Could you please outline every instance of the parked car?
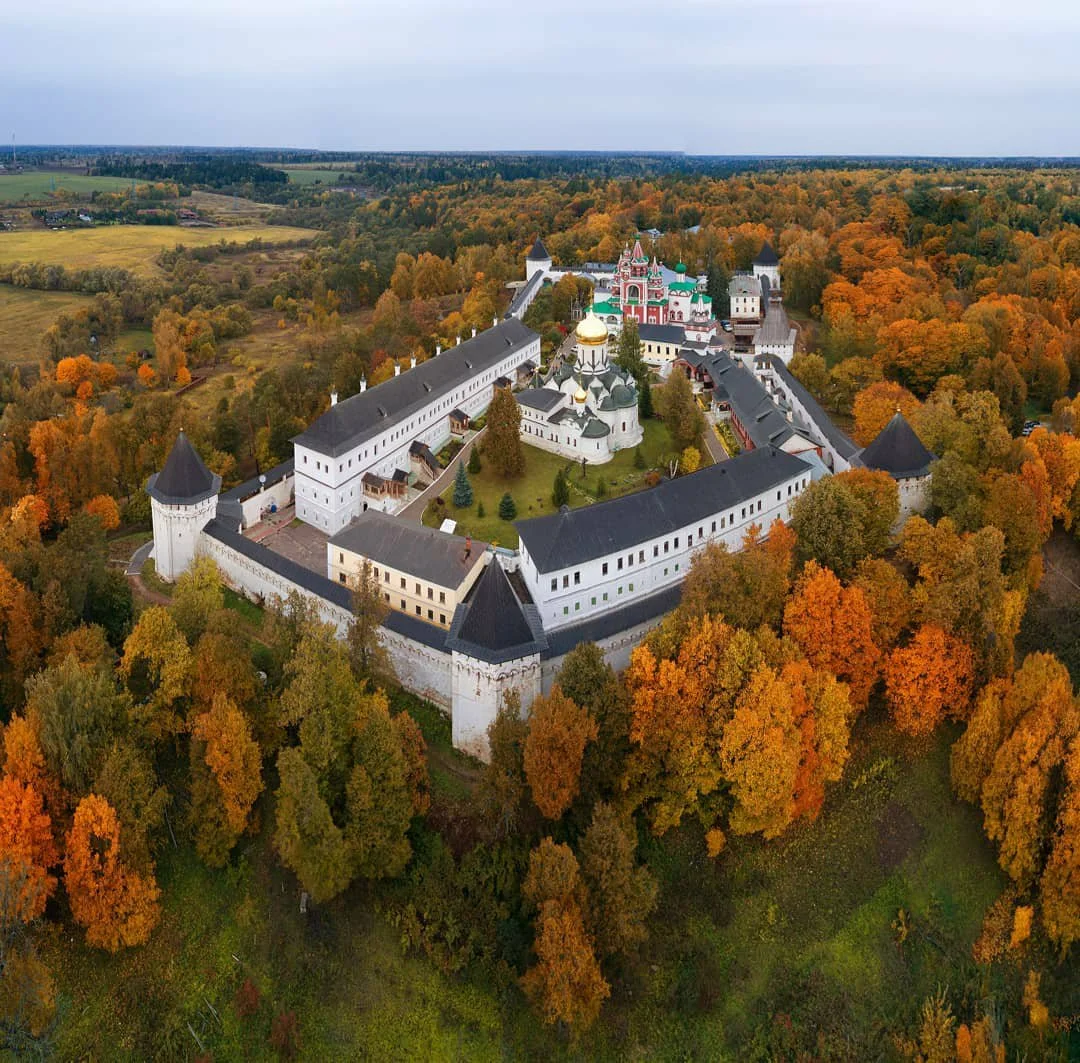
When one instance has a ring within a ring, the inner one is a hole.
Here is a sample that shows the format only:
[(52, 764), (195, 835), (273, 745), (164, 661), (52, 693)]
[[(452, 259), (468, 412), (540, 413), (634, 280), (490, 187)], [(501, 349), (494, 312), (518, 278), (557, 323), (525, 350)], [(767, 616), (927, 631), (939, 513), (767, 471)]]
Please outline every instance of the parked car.
[(1030, 436), (1035, 429), (1041, 427), (1041, 422), (1032, 420), (1028, 420), (1024, 424), (1021, 434), (1025, 437)]
[(730, 332), (734, 329), (730, 320), (725, 319), (720, 322), (722, 330)]

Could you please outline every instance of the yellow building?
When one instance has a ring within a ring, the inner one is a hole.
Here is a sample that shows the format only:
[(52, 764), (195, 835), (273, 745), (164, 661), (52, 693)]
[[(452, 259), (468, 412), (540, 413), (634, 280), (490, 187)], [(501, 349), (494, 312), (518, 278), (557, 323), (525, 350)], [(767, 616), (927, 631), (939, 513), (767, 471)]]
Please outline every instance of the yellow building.
[(458, 606), (483, 571), (488, 544), (429, 528), (373, 510), (368, 510), (331, 538), (327, 543), (329, 579), (354, 586), (365, 560), (369, 562), (387, 607), (447, 629)]

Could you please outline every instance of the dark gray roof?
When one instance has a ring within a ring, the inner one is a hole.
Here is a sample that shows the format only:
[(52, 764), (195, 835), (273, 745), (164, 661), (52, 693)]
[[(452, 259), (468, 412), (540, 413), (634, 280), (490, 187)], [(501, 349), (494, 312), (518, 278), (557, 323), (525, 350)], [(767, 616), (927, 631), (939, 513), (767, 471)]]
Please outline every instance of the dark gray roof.
[(215, 495), (220, 491), (221, 477), (210, 472), (190, 443), (185, 433), (181, 429), (161, 471), (149, 477), (146, 491), (158, 502), (169, 505), (187, 504), (191, 505)]
[(937, 457), (923, 445), (901, 412), (897, 411), (887, 425), (859, 456), (862, 465), (870, 469), (888, 472), (896, 480), (928, 475), (930, 465)]
[(487, 548), (487, 543), (475, 541), (468, 545), (469, 553), (466, 558), (467, 541), (465, 537), (450, 534), (374, 510), (368, 510), (358, 516), (329, 540), (331, 547), (344, 549), (411, 575), (446, 587), (457, 588)]
[(714, 398), (719, 401), (726, 400), (755, 447), (780, 446), (797, 433), (755, 374), (745, 369), (725, 352), (706, 355), (700, 366), (714, 383)]
[(550, 260), (550, 256), (545, 247), (542, 241), (538, 236), (527, 256), (527, 260), (532, 261), (537, 261)]
[(526, 309), (546, 279), (543, 271), (538, 271), (524, 284), (517, 289), (506, 312), (505, 317), (518, 317)]
[(561, 569), (624, 550), (732, 508), (774, 486), (809, 470), (805, 462), (772, 446), (746, 451), (736, 457), (675, 480), (665, 481), (656, 487), (573, 511), (565, 507), (557, 514), (516, 522), (515, 526), (524, 545), (540, 573)]
[(596, 418), (592, 418), (587, 423), (582, 433), (583, 438), (603, 438), (610, 434), (610, 428), (608, 425)]
[(564, 399), (564, 393), (553, 388), (528, 388), (517, 393), (515, 397), (520, 405), (545, 412), (552, 410)]
[(525, 606), (519, 600), (497, 558), (493, 556), (468, 599), (456, 610), (446, 642), (447, 648), (492, 663), (500, 663), (530, 654), (544, 652), (546, 643), (535, 606)]
[(815, 425), (837, 453), (849, 462), (858, 450), (857, 446), (842, 430), (838, 428), (811, 393), (791, 372), (788, 366), (780, 358), (771, 358), (771, 365), (789, 391), (796, 396)]
[(416, 367), (334, 405), (292, 441), (326, 456), (337, 456), (413, 415), (475, 376), (488, 370), (505, 358), (536, 340), (538, 335), (514, 318), (507, 318), (491, 328)]
[(779, 264), (779, 259), (770, 243), (766, 241), (754, 261), (754, 265), (763, 266), (775, 266)]
[(672, 611), (677, 607), (681, 599), (682, 583), (677, 583), (654, 594), (639, 598), (620, 608), (606, 612), (577, 624), (555, 629), (546, 635), (548, 647), (544, 657), (561, 656), (584, 642), (595, 642), (631, 628)]
[(754, 344), (759, 345), (778, 345), (794, 343), (795, 330), (791, 325), (781, 301), (774, 299), (770, 299), (764, 320), (754, 337)]
[(729, 296), (745, 295), (754, 296), (762, 296), (762, 287), (759, 279), (752, 274), (740, 273), (732, 276), (729, 285)]
[(682, 345), (685, 341), (685, 327), (678, 325), (663, 325), (641, 324), (639, 328), (639, 336), (642, 341), (675, 344)]
[[(206, 534), (251, 560), (311, 593), (348, 611), (352, 608), (351, 593), (347, 587), (301, 565), (240, 534), (220, 520), (216, 519), (208, 523), (204, 530)], [(437, 650), (445, 650), (446, 632), (440, 628), (403, 613), (392, 611), (384, 619), (382, 626)]]
[[(259, 476), (255, 476), (221, 494), (221, 499), (242, 501), (258, 493), (262, 486)], [(294, 473), (294, 458), (289, 458), (288, 460), (268, 470), (262, 474), (265, 478), (265, 487), (273, 486)]]

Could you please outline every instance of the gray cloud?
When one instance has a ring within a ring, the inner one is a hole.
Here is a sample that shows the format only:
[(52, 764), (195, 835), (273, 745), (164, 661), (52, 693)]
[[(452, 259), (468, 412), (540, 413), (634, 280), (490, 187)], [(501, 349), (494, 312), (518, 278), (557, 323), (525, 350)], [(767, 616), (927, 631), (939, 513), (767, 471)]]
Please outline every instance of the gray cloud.
[(725, 154), (786, 153), (1080, 154), (1075, 115), (1080, 96), (1080, 4), (1065, 0), (1033, 0), (1025, 5), (999, 0), (898, 0), (875, 4), (860, 0), (742, 0), (684, 0), (671, 6), (628, 0), (619, 5), (583, 5), (558, 0), (539, 5), (481, 0), (460, 8), (434, 0), (336, 2), (328, 0), (158, 0), (108, 0), (92, 7), (77, 0), (55, 0), (43, 16), (26, 4), (0, 6), (0, 130), (13, 129), (19, 142), (247, 144), (349, 149), (656, 149)]

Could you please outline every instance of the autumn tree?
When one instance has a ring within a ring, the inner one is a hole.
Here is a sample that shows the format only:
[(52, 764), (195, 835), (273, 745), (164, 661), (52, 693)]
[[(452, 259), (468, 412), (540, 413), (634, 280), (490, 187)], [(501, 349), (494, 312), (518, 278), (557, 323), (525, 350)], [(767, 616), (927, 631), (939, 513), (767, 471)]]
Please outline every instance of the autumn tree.
[(3, 869), (3, 883), (5, 887), (0, 893), (0, 926), (6, 939), (7, 929), (15, 923), (27, 923), (41, 916), (58, 883), (51, 870), (58, 862), (59, 858), (53, 839), (51, 819), (44, 809), (41, 793), (9, 774), (0, 780), (0, 865)]
[(520, 697), (516, 691), (510, 691), (500, 702), (494, 718), (487, 728), (488, 761), (484, 767), (477, 792), (480, 807), (493, 826), (496, 837), (508, 836), (516, 830), (528, 792), (524, 763), (524, 750), (528, 732), (528, 724), (521, 714)]
[(218, 568), (212, 558), (204, 555), (198, 555), (187, 570), (177, 579), (169, 611), (172, 619), (190, 645), (194, 646), (206, 629), (213, 615), (224, 608), (224, 593)]
[(646, 920), (656, 907), (658, 886), (646, 867), (636, 866), (634, 856), (637, 840), (632, 823), (624, 823), (611, 805), (600, 801), (594, 806), (592, 821), (581, 842), (581, 873), (588, 892), (587, 921), (600, 954), (604, 956), (630, 952), (647, 937)]
[(160, 606), (152, 606), (145, 610), (125, 642), (119, 670), (136, 700), (134, 716), (158, 740), (178, 732), (181, 728), (184, 702), (190, 691), (192, 678), (192, 655), (186, 639), (167, 609)]
[(389, 651), (383, 641), (382, 624), (389, 611), (369, 561), (365, 558), (351, 588), (352, 619), (346, 637), (350, 662), (357, 678), (375, 685), (384, 685), (394, 681), (395, 673)]
[(483, 449), (484, 455), (497, 475), (503, 479), (520, 477), (525, 469), (525, 456), (520, 437), (520, 409), (509, 388), (496, 387), (488, 410)]
[(586, 745), (598, 737), (598, 726), (587, 711), (573, 703), (556, 684), (548, 694), (535, 699), (532, 703), (524, 752), (524, 768), (535, 805), (547, 819), (559, 819), (570, 806), (579, 791), (581, 768)]
[(932, 625), (923, 625), (916, 631), (908, 645), (894, 649), (885, 661), (883, 669), (887, 699), (894, 724), (904, 733), (917, 736), (931, 733), (946, 715), (963, 720), (967, 716), (974, 684), (975, 658), (970, 648), (961, 640)]
[(149, 872), (152, 868), (152, 857), (160, 841), (161, 832), (172, 796), (166, 786), (160, 783), (150, 751), (130, 740), (121, 738), (114, 741), (94, 778), (92, 792), (105, 799), (114, 809), (120, 823), (125, 862), (135, 870)]
[(865, 598), (857, 586), (844, 587), (833, 572), (811, 561), (805, 566), (784, 612), (784, 632), (794, 638), (814, 668), (824, 668), (850, 686), (852, 702), (859, 709), (864, 708), (878, 675), (880, 652), (873, 639), (871, 614)]
[(87, 943), (114, 952), (121, 948), (145, 943), (160, 917), (159, 898), (160, 892), (152, 877), (132, 872), (122, 860), (120, 849), (120, 825), (114, 810), (102, 797), (90, 795), (82, 799), (75, 811), (73, 823), (66, 840), (64, 866), (65, 884), (74, 920), (86, 929)]
[(764, 624), (779, 625), (789, 586), (788, 567), (761, 543), (750, 544), (738, 552), (730, 552), (724, 543), (708, 543), (703, 550), (696, 551), (683, 586), (681, 609), (687, 616), (700, 616), (709, 613), (721, 616), (733, 626), (753, 630)]
[(831, 569), (843, 578), (849, 577), (859, 562), (868, 557), (880, 554), (889, 546), (892, 528), (899, 515), (899, 497), (896, 483), (887, 473), (862, 469), (855, 469), (811, 483), (792, 505), (791, 525), (797, 536), (797, 554), (802, 561), (812, 560)]
[(919, 407), (919, 401), (906, 387), (889, 381), (879, 381), (864, 388), (854, 397), (853, 410), (855, 425), (853, 434), (856, 442), (861, 446), (868, 446), (880, 433), (899, 410), (908, 421)]
[(1048, 935), (1064, 954), (1080, 936), (1080, 738), (1074, 737), (1065, 761), (1065, 788), (1061, 800), (1049, 855), (1039, 883), (1042, 919)]
[(217, 694), (209, 710), (196, 718), (193, 728), (191, 825), (195, 834), (196, 849), (202, 859), (211, 866), (223, 866), (240, 835), (247, 829), (252, 808), (262, 789), (260, 752), (244, 715), (224, 694)]
[(706, 426), (703, 413), (686, 374), (679, 369), (669, 373), (667, 382), (652, 393), (656, 409), (669, 431), (674, 449), (681, 451), (688, 447), (700, 448), (700, 440)]
[(911, 613), (910, 590), (906, 581), (893, 564), (879, 558), (866, 558), (857, 565), (852, 583), (862, 591), (871, 612), (873, 637), (876, 644), (882, 651), (888, 651), (897, 641), (908, 625)]

